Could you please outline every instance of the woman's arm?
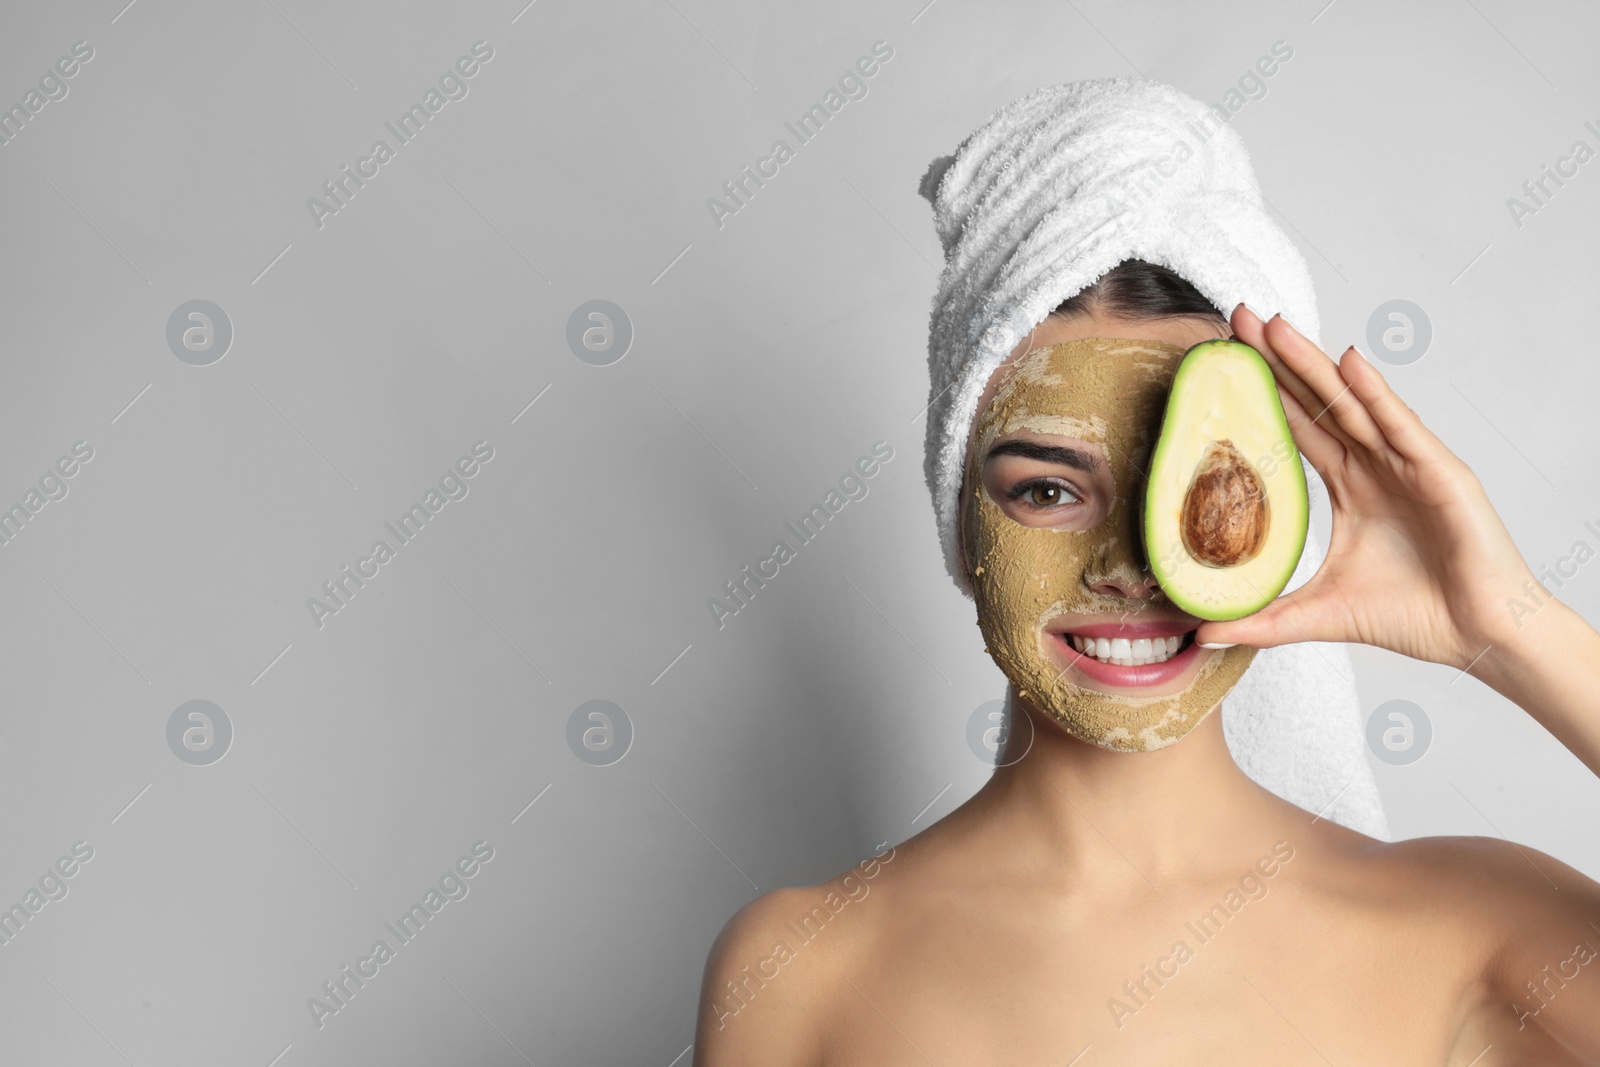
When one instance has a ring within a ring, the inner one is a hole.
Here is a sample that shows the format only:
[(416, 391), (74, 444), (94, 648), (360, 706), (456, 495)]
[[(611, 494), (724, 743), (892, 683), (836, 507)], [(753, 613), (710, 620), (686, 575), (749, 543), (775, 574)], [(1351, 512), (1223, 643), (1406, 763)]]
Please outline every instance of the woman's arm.
[(1524, 709), (1595, 773), (1600, 776), (1600, 634), (1574, 611), (1535, 586), (1534, 595), (1543, 602), (1532, 615), (1520, 617), (1521, 627), (1502, 644), (1490, 648), (1469, 672)]
[(1522, 707), (1596, 773), (1600, 775), (1600, 633), (1540, 586), (1471, 470), (1428, 430), (1354, 346), (1336, 363), (1278, 315), (1265, 323), (1241, 303), (1232, 314), (1235, 337), (1257, 349), (1272, 367), (1296, 444), (1328, 485), (1334, 525), (1325, 562), (1310, 582), (1249, 617), (1201, 625), (1196, 640), (1266, 647), (1300, 641), (1361, 642), (1470, 672)]

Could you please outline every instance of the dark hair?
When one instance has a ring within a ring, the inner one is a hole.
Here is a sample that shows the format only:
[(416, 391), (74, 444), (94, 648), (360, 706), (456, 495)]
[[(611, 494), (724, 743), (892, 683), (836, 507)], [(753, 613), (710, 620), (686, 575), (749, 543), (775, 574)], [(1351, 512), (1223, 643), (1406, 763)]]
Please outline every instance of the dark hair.
[(1138, 259), (1127, 259), (1118, 264), (1090, 286), (1061, 303), (1052, 314), (1064, 317), (1089, 314), (1097, 311), (1136, 321), (1180, 317), (1197, 317), (1217, 320), (1226, 326), (1229, 319), (1189, 282), (1167, 267)]

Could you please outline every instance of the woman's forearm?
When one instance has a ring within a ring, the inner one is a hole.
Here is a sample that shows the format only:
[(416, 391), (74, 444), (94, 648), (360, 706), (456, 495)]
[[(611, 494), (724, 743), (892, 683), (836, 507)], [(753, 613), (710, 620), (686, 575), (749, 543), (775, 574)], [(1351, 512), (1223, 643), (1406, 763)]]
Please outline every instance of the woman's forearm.
[(1600, 635), (1582, 616), (1552, 598), (1526, 619), (1515, 633), (1488, 649), (1469, 672), (1524, 709), (1595, 773), (1600, 776)]

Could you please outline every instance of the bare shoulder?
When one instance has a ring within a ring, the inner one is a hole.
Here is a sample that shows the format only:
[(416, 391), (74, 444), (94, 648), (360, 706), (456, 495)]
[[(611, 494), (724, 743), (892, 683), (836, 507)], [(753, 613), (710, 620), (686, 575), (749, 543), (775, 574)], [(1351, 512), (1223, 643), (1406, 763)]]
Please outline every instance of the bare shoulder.
[(1536, 848), (1489, 836), (1431, 836), (1386, 843), (1348, 832), (1325, 851), (1329, 890), (1377, 907), (1410, 923), (1431, 918), (1438, 923), (1472, 931), (1462, 943), (1499, 942), (1553, 922), (1582, 926), (1600, 903), (1600, 885), (1579, 871)]
[(730, 1067), (758, 1062), (775, 1067), (819, 1063), (830, 1008), (852, 960), (869, 950), (875, 936), (874, 910), (855, 907), (873, 891), (895, 850), (890, 848), (822, 883), (767, 892), (742, 907), (726, 924), (712, 945), (704, 970), (697, 1025), (694, 1063), (699, 1067)]
[(1600, 884), (1541, 850), (1499, 838), (1476, 836), (1436, 836), (1369, 845), (1372, 857), (1393, 876), (1411, 879), (1432, 879), (1430, 888), (1463, 902), (1498, 911), (1521, 903), (1545, 914), (1566, 909), (1577, 915), (1593, 907)]
[(1575, 1062), (1559, 1058), (1556, 1048), (1581, 1057), (1582, 1062), (1600, 1062), (1600, 977), (1581, 978), (1600, 969), (1600, 883), (1542, 850), (1497, 838), (1455, 836), (1422, 838), (1375, 847), (1374, 856), (1391, 899), (1402, 893), (1410, 898), (1403, 910), (1450, 931), (1449, 943), (1460, 951), (1459, 964), (1476, 992), (1479, 1013), (1506, 1048), (1514, 1035), (1519, 1044), (1530, 1047), (1535, 1031), (1551, 1042), (1541, 1062)]
[[(757, 1053), (775, 1064), (807, 1064), (816, 1045), (806, 1007), (813, 992), (803, 973), (783, 975), (776, 961), (770, 962), (776, 946), (783, 944), (788, 919), (813, 897), (811, 886), (772, 890), (747, 903), (729, 919), (713, 943), (704, 968), (696, 1032), (696, 1067), (715, 1067), (756, 1062)], [(779, 978), (791, 979), (780, 987)]]
[(1498, 838), (1476, 837), (1431, 837), (1390, 845), (1418, 880), (1437, 873), (1447, 901), (1482, 928), (1497, 948), (1497, 958), (1490, 960), (1490, 972), (1530, 952), (1570, 949), (1576, 940), (1600, 944), (1600, 932), (1590, 922), (1600, 917), (1600, 883), (1569, 865), (1539, 849)]

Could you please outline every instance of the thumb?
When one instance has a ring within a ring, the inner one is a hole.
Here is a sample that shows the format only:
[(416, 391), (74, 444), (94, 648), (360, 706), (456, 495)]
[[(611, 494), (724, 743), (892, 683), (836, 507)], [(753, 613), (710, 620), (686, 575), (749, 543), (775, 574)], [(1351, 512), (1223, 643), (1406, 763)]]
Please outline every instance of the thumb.
[(1292, 593), (1276, 598), (1259, 611), (1235, 620), (1205, 622), (1196, 631), (1195, 642), (1205, 645), (1239, 644), (1257, 648), (1267, 648), (1299, 642), (1329, 640), (1325, 613), (1319, 610), (1318, 598), (1307, 586)]

